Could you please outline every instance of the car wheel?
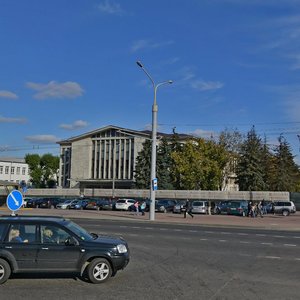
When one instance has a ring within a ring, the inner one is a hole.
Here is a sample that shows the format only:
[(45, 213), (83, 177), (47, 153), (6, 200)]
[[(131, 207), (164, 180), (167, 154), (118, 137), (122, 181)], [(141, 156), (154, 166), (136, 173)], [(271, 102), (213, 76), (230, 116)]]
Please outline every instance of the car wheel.
[(282, 213), (283, 216), (288, 216), (289, 215), (289, 211), (287, 210), (283, 210)]
[(0, 259), (0, 284), (2, 284), (7, 281), (7, 280), (10, 276), (11, 272), (11, 269), (9, 265), (4, 259)]
[(102, 258), (97, 258), (99, 259), (95, 259), (88, 265), (87, 270), (88, 279), (93, 283), (102, 283), (106, 281), (111, 277), (112, 273), (112, 269), (110, 264), (106, 259)]

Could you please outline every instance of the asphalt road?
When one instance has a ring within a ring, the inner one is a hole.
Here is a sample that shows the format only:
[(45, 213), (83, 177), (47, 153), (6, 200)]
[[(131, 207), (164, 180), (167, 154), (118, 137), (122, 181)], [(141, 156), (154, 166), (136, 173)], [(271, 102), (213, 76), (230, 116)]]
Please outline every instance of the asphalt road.
[(78, 219), (78, 223), (90, 231), (110, 235), (121, 235), (128, 241), (131, 252), (131, 261), (125, 270), (121, 271), (107, 283), (99, 285), (94, 285), (68, 275), (44, 275), (16, 275), (0, 288), (0, 299), (131, 299), (270, 299), (300, 299), (299, 281), (300, 275), (300, 232), (295, 232), (234, 228), (215, 228), (196, 225), (134, 223), (129, 221), (112, 220), (100, 220)]

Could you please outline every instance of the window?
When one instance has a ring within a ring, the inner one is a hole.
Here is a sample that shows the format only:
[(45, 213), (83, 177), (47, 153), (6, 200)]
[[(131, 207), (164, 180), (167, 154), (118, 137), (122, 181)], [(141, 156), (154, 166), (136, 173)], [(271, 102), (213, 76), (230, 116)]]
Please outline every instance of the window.
[(59, 227), (51, 225), (51, 226), (46, 225), (42, 225), (41, 228), (41, 242), (44, 244), (58, 244), (65, 245), (67, 239), (71, 238), (71, 237), (69, 233)]
[(9, 166), (6, 166), (5, 169), (5, 174), (9, 174)]
[(8, 241), (12, 243), (32, 243), (36, 242), (36, 225), (22, 224), (12, 224), (10, 228), (8, 237)]
[(11, 167), (11, 174), (14, 174), (15, 170), (15, 167)]
[(25, 175), (26, 173), (26, 168), (24, 167), (22, 167), (22, 175)]
[(3, 166), (0, 166), (0, 174), (3, 174)]
[(17, 167), (17, 169), (16, 174), (19, 175), (20, 175), (20, 167)]

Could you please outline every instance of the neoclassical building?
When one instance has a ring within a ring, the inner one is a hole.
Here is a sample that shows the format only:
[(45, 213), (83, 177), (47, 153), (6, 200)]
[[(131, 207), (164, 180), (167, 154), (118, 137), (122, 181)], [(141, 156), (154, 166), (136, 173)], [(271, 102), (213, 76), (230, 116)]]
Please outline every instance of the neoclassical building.
[(137, 155), (141, 150), (146, 139), (150, 139), (150, 133), (145, 131), (136, 131), (115, 126), (110, 125), (87, 133), (57, 142), (60, 146), (60, 159), (59, 186), (64, 188), (68, 187), (93, 188), (131, 188), (134, 181), (134, 172)]

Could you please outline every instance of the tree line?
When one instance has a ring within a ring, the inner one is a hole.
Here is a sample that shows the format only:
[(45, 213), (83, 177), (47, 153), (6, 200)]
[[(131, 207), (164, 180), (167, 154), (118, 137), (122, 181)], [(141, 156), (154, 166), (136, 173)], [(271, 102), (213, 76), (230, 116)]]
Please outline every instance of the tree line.
[[(299, 167), (295, 162), (290, 145), (283, 135), (279, 135), (277, 145), (268, 145), (266, 137), (262, 138), (256, 133), (254, 125), (247, 134), (243, 135), (237, 130), (230, 131), (226, 129), (215, 139), (191, 138), (181, 142), (178, 134), (174, 132), (171, 138), (163, 137), (157, 147), (157, 156), (156, 171), (159, 189), (164, 190), (223, 190), (229, 180), (231, 173), (235, 173), (235, 182), (239, 187), (239, 191), (279, 191), (300, 192), (300, 172)], [(142, 189), (148, 189), (150, 184), (149, 180), (151, 171), (151, 140), (146, 140), (136, 160), (135, 177), (135, 188)]]

